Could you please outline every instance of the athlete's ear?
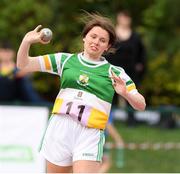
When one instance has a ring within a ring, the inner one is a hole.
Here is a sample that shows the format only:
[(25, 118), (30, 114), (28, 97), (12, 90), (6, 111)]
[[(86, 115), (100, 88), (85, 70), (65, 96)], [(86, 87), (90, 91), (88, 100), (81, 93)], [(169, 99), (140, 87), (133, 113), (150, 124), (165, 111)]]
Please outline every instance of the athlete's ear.
[(83, 42), (85, 42), (85, 38), (83, 38)]

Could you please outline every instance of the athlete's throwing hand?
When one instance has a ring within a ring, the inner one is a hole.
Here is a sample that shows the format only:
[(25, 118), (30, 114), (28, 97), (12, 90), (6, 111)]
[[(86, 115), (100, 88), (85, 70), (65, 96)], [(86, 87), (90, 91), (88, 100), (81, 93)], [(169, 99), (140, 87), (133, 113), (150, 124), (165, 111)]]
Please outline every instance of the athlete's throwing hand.
[(31, 31), (26, 34), (23, 40), (29, 43), (29, 44), (38, 43), (47, 44), (51, 41), (45, 42), (41, 39), (43, 35), (43, 33), (40, 29), (42, 28), (42, 25), (38, 25), (35, 29)]

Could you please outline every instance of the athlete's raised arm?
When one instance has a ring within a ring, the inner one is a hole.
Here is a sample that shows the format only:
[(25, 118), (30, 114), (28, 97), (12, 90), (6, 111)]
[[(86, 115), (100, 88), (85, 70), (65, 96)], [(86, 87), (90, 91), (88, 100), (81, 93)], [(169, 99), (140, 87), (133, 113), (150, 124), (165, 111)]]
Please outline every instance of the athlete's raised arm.
[(38, 25), (35, 29), (27, 33), (24, 37), (19, 48), (17, 55), (17, 67), (20, 69), (24, 70), (26, 72), (40, 71), (40, 65), (38, 60), (37, 57), (30, 57), (29, 55), (29, 51), (31, 44), (38, 43), (46, 44), (50, 42), (43, 42), (41, 39), (43, 35), (44, 34), (40, 31), (39, 31), (42, 26), (40, 25)]

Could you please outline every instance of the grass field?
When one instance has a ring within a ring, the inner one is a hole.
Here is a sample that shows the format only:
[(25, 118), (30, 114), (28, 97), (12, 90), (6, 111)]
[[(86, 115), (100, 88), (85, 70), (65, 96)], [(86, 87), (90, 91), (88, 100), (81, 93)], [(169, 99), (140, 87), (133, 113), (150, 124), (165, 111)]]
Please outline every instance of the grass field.
[[(120, 168), (117, 168), (115, 164), (116, 156), (116, 151), (112, 149), (113, 161), (113, 165), (110, 170), (109, 172), (116, 172), (120, 173), (127, 172), (139, 173), (142, 172), (149, 173), (153, 172), (160, 173), (162, 172), (165, 173), (180, 172), (180, 149), (171, 149), (167, 150), (163, 149), (155, 150), (151, 149), (145, 150), (131, 150), (125, 149), (124, 154), (124, 167)], [(159, 127), (152, 127), (144, 125), (139, 125), (136, 127), (131, 128), (127, 127), (124, 123), (118, 123), (118, 120), (115, 124), (122, 136), (125, 142), (126, 143), (130, 143), (132, 142), (137, 143), (141, 143), (145, 142), (154, 143), (160, 142), (165, 143), (170, 142), (179, 143), (180, 141), (180, 129), (170, 129), (172, 130), (157, 128)]]

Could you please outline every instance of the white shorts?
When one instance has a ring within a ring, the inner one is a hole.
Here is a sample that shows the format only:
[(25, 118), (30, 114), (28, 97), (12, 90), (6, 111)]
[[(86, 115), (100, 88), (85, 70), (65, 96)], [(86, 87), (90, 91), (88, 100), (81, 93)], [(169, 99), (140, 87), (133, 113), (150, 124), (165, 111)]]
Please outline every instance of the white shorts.
[(103, 146), (105, 141), (104, 132), (104, 131), (98, 129), (88, 128), (83, 126), (79, 123), (74, 120), (69, 116), (57, 115), (53, 115), (50, 119), (49, 124), (42, 142), (42, 146), (41, 147), (40, 152), (45, 158), (45, 159), (54, 164), (60, 166), (71, 166), (74, 161), (83, 160), (102, 161), (103, 151)]

